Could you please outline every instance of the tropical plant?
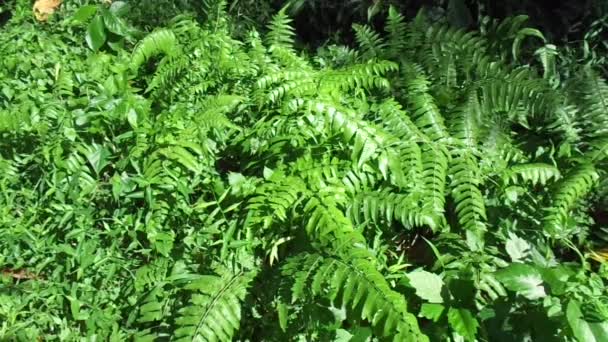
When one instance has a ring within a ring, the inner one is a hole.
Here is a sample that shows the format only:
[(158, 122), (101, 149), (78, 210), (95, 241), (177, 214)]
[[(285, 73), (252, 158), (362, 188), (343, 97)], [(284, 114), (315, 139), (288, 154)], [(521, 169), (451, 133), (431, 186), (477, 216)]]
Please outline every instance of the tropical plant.
[[(524, 16), (489, 24), (482, 33), (465, 31), (429, 21), (423, 12), (410, 22), (390, 7), (384, 33), (363, 25), (354, 25), (357, 47), (327, 46), (311, 57), (294, 48), (295, 34), (285, 8), (274, 16), (265, 35), (252, 30), (242, 39), (234, 37), (225, 1), (207, 2), (201, 9), (208, 17), (203, 23), (183, 14), (143, 35), (129, 23), (127, 4), (66, 6), (42, 25), (19, 12), (0, 30), (0, 100), (0, 268), (0, 340), (61, 340), (296, 341), (556, 340), (602, 341), (608, 338), (608, 297), (604, 290), (608, 276), (604, 248), (608, 240), (606, 223), (593, 222), (593, 209), (607, 203), (608, 140), (607, 84), (590, 66), (568, 78), (556, 73), (556, 57), (540, 32), (525, 26)], [(538, 41), (539, 66), (519, 62)]]

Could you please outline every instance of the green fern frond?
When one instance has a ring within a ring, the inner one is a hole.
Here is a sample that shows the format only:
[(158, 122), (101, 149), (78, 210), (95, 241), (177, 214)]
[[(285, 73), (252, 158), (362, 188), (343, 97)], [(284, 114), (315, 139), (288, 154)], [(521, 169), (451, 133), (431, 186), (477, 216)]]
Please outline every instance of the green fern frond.
[(169, 259), (165, 258), (160, 258), (147, 265), (142, 266), (135, 272), (134, 287), (136, 291), (142, 291), (147, 288), (156, 286), (160, 284), (165, 280), (169, 265)]
[(176, 56), (169, 56), (161, 61), (157, 67), (156, 71), (145, 92), (149, 92), (153, 91), (157, 94), (163, 93), (165, 91), (170, 90), (171, 85), (188, 69), (189, 63), (188, 59), (182, 55)]
[(21, 111), (15, 112), (11, 112), (7, 110), (0, 110), (0, 132), (10, 132), (17, 133), (21, 127), (27, 127), (30, 120), (30, 118), (27, 112)]
[(543, 109), (548, 108), (552, 105), (551, 91), (546, 87), (542, 80), (528, 79), (520, 79), (515, 76), (511, 76), (507, 79), (500, 79), (490, 80), (484, 83), (481, 88), (482, 96), (481, 105), (485, 113), (498, 113), (502, 112), (507, 113), (512, 120), (517, 120), (521, 123), (527, 126), (527, 118), (539, 113), (543, 113)]
[(571, 104), (564, 104), (562, 105), (557, 105), (552, 115), (551, 122), (547, 124), (547, 129), (558, 134), (562, 137), (562, 142), (568, 144), (577, 144), (580, 142), (582, 129), (579, 127), (579, 123), (577, 119), (580, 115), (578, 107)]
[(356, 224), (363, 224), (368, 222), (372, 222), (380, 226), (385, 226), (395, 221), (399, 222), (406, 228), (420, 227), (427, 226), (433, 229), (438, 229), (438, 224), (436, 215), (431, 215), (422, 210), (423, 203), (423, 198), (415, 193), (405, 194), (396, 193), (386, 189), (386, 190), (362, 192), (354, 197), (347, 208), (347, 214)]
[(391, 151), (385, 150), (386, 147), (400, 144), (399, 142), (385, 132), (366, 121), (361, 119), (353, 112), (344, 108), (338, 108), (330, 104), (318, 101), (311, 101), (297, 100), (291, 102), (290, 106), (295, 109), (300, 108), (304, 108), (309, 112), (322, 116), (321, 118), (313, 117), (309, 119), (313, 125), (321, 119), (325, 129), (335, 133), (342, 134), (344, 142), (352, 142), (352, 158), (360, 168), (370, 159), (378, 159), (379, 169), (384, 170), (383, 175), (387, 178), (389, 169), (396, 174), (400, 174), (399, 169), (399, 159), (397, 155)]
[(450, 121), (450, 128), (456, 147), (452, 149), (452, 161), (449, 171), (452, 177), (451, 188), (452, 196), (455, 202), (455, 209), (459, 224), (467, 231), (467, 240), (471, 248), (479, 250), (483, 247), (484, 235), (487, 220), (484, 199), (480, 190), (484, 180), (480, 171), (477, 160), (479, 127), (481, 113), (479, 102), (474, 92), (469, 95), (467, 101)]
[(307, 190), (306, 186), (300, 178), (285, 176), (281, 171), (274, 171), (268, 182), (256, 187), (255, 193), (247, 202), (247, 207), (252, 212), (250, 220), (251, 224), (259, 224), (263, 230), (271, 226), (273, 222), (286, 222), (290, 213), (302, 199)]
[(161, 53), (171, 57), (177, 56), (181, 53), (181, 48), (174, 33), (172, 31), (165, 29), (160, 29), (149, 34), (137, 44), (132, 54), (131, 61), (131, 69), (135, 71), (138, 70), (141, 65), (155, 55)]
[(382, 52), (386, 45), (384, 41), (381, 37), (379, 33), (375, 32), (373, 29), (366, 25), (353, 24), (353, 29), (355, 33), (356, 40), (359, 46), (361, 53), (364, 58), (378, 58), (382, 56)]
[(306, 229), (313, 242), (317, 242), (321, 251), (328, 254), (328, 258), (312, 254), (313, 262), (299, 261), (307, 266), (307, 270), (296, 277), (296, 295), (301, 295), (303, 287), (310, 281), (311, 295), (326, 297), (344, 307), (359, 313), (362, 319), (368, 320), (379, 332), (383, 336), (393, 336), (398, 335), (412, 341), (424, 341), (428, 339), (420, 331), (415, 317), (407, 312), (403, 296), (391, 290), (385, 279), (376, 269), (373, 256), (367, 248), (363, 236), (353, 228), (351, 223), (333, 203), (334, 199), (313, 197), (307, 204), (304, 211), (310, 214)]
[(429, 215), (434, 218), (434, 227), (444, 226), (445, 222), (444, 214), (445, 210), (445, 200), (448, 169), (450, 158), (448, 150), (443, 145), (437, 144), (425, 144), (422, 148), (422, 179), (424, 186), (422, 194), (425, 198), (425, 203), (422, 209)]
[(485, 40), (481, 38), (475, 33), (442, 25), (432, 25), (424, 31), (424, 46), (416, 50), (417, 54), (417, 58), (429, 73), (437, 78), (438, 83), (448, 85), (453, 87), (471, 76), (471, 68), (475, 66), (475, 60), (477, 56), (485, 55), (487, 44)]
[(408, 98), (409, 106), (414, 117), (416, 126), (427, 136), (434, 141), (438, 141), (448, 138), (448, 132), (445, 124), (444, 119), (439, 110), (432, 95), (429, 94), (429, 80), (423, 75), (420, 67), (414, 65), (408, 66), (406, 70)]
[(387, 33), (387, 47), (386, 49), (388, 57), (394, 60), (399, 60), (400, 54), (407, 46), (407, 26), (403, 16), (391, 5), (389, 8), (385, 30)]
[(293, 48), (295, 40), (294, 41), (295, 33), (291, 25), (292, 20), (286, 13), (287, 7), (283, 7), (273, 18), (268, 26), (269, 31), (266, 36), (267, 43), (270, 47), (274, 46), (283, 48), (289, 50)]
[(509, 179), (511, 183), (516, 184), (520, 183), (520, 179), (525, 182), (530, 182), (533, 186), (538, 184), (545, 185), (550, 179), (557, 180), (561, 178), (561, 174), (558, 168), (551, 165), (540, 163), (529, 163), (527, 164), (520, 164), (512, 166), (510, 170)]
[[(201, 173), (202, 171), (201, 165), (198, 160), (198, 157), (193, 154), (190, 150), (182, 146), (170, 146), (158, 150), (158, 153), (173, 161), (177, 162), (181, 166), (197, 175)], [(203, 154), (199, 146), (194, 146), (197, 153), (201, 155)]]
[(389, 61), (376, 61), (372, 60), (365, 63), (355, 64), (342, 69), (332, 70), (322, 73), (321, 78), (321, 88), (327, 88), (327, 90), (338, 89), (345, 91), (353, 89), (371, 89), (375, 88), (382, 89), (390, 89), (390, 82), (382, 76), (389, 72), (398, 70), (397, 64)]
[(368, 172), (357, 170), (351, 170), (346, 173), (342, 179), (342, 183), (346, 189), (348, 193), (353, 196), (362, 191), (368, 190), (375, 187), (381, 180), (379, 176), (372, 172)]
[(547, 213), (544, 220), (544, 227), (545, 233), (555, 237), (567, 237), (571, 232), (566, 228), (565, 224), (571, 211), (576, 205), (578, 201), (586, 196), (594, 187), (599, 179), (599, 175), (593, 164), (584, 163), (577, 166), (567, 174), (563, 180), (556, 185), (556, 189), (551, 195), (551, 206), (545, 209)]
[(314, 78), (315, 74), (310, 70), (293, 69), (283, 70), (284, 71), (270, 73), (258, 79), (256, 83), (257, 88), (264, 90), (268, 88), (272, 85), (278, 83), (287, 81), (291, 81)]
[(383, 129), (401, 141), (401, 145), (398, 147), (404, 174), (408, 183), (412, 184), (420, 180), (422, 169), (422, 151), (419, 144), (424, 144), (431, 143), (431, 139), (424, 134), (412, 121), (407, 112), (403, 110), (400, 104), (393, 100), (389, 100), (371, 108), (379, 114), (379, 124), (381, 124)]
[(486, 221), (487, 221), (484, 198), (480, 190), (483, 180), (479, 171), (477, 159), (472, 156), (468, 151), (459, 151), (454, 158), (450, 168), (450, 172), (453, 177), (451, 185), (451, 191), (455, 204), (455, 209), (459, 223), (467, 232), (467, 240), (471, 248), (478, 250), (483, 249), (484, 237), (484, 233), (487, 229)]
[(228, 341), (232, 340), (234, 333), (239, 328), (241, 316), (241, 309), (240, 304), (246, 295), (249, 284), (256, 275), (255, 271), (241, 271), (234, 273), (223, 271), (219, 276), (213, 275), (202, 275), (185, 286), (185, 289), (191, 291), (192, 295), (187, 305), (180, 310), (175, 322), (178, 327), (173, 334), (176, 341)]
[(581, 89), (578, 93), (583, 95), (582, 110), (579, 119), (583, 135), (591, 139), (608, 136), (608, 85), (604, 79), (589, 71), (581, 85)]
[(595, 139), (588, 143), (589, 150), (586, 154), (590, 161), (596, 164), (598, 164), (608, 158), (608, 137), (601, 138)]
[[(163, 320), (169, 312), (166, 303), (165, 303), (167, 296), (160, 287), (155, 287), (147, 293), (143, 299), (140, 304), (137, 322), (141, 323), (145, 323), (159, 321)], [(150, 333), (150, 337), (154, 338), (154, 335)]]
[(471, 92), (468, 97), (466, 102), (456, 113), (450, 121), (450, 130), (451, 136), (456, 139), (458, 147), (466, 149), (473, 153), (477, 153), (478, 145), (478, 141), (481, 129), (482, 115), (482, 111), (476, 92)]
[(406, 311), (406, 303), (403, 296), (391, 290), (384, 278), (369, 261), (365, 258), (365, 254), (353, 254), (346, 260), (333, 256), (324, 257), (318, 254), (303, 254), (287, 261), (283, 269), (285, 275), (295, 279), (292, 289), (292, 300), (297, 300), (306, 296), (306, 290), (310, 290), (310, 295), (325, 297), (350, 311), (356, 312), (361, 318), (370, 322), (380, 336), (386, 337), (393, 341), (429, 341), (427, 337), (420, 332), (415, 316)]
[(216, 95), (206, 97), (198, 106), (201, 113), (194, 118), (195, 122), (200, 125), (200, 127), (206, 130), (220, 130), (226, 128), (230, 128), (236, 130), (240, 130), (240, 127), (237, 126), (225, 115), (234, 110), (245, 98), (241, 96), (233, 95)]
[(411, 119), (409, 115), (396, 100), (390, 99), (379, 104), (373, 105), (372, 110), (377, 112), (380, 118), (379, 122), (383, 127), (387, 131), (400, 140), (409, 140), (420, 143), (432, 142), (414, 123)]

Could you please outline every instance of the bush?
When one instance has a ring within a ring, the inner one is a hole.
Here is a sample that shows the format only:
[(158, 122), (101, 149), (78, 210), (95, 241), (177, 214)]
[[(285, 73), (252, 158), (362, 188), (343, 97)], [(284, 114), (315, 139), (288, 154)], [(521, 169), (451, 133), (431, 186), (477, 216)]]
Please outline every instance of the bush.
[(525, 18), (517, 17), (490, 24), (482, 35), (428, 22), (423, 13), (409, 23), (391, 7), (383, 33), (355, 24), (356, 48), (329, 45), (310, 57), (294, 49), (294, 32), (284, 9), (274, 16), (265, 36), (252, 30), (242, 39), (233, 38), (223, 3), (207, 5), (203, 13), (216, 13), (202, 24), (184, 14), (145, 34), (130, 25), (122, 2), (111, 5), (65, 6), (44, 25), (17, 14), (0, 32), (0, 122), (1, 251), (0, 338), (8, 340), (222, 340), (278, 341), (291, 340), (557, 340), (604, 341), (608, 333), (606, 246), (608, 228), (592, 218), (605, 215), (608, 144), (608, 85), (588, 66), (567, 79), (556, 67), (556, 50), (545, 42), (537, 51), (538, 67), (520, 64), (523, 42), (544, 40), (541, 33), (525, 26)]

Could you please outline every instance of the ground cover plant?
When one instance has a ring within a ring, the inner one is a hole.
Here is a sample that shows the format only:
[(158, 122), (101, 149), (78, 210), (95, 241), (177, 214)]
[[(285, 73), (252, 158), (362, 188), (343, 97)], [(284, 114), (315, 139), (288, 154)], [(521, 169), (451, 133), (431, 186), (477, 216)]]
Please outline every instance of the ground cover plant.
[(353, 26), (357, 46), (326, 45), (313, 53), (295, 49), (295, 34), (286, 8), (273, 15), (266, 32), (244, 31), (223, 2), (206, 1), (191, 15), (181, 13), (153, 28), (129, 18), (139, 11), (125, 2), (66, 1), (41, 22), (34, 17), (30, 1), (16, 1), (11, 18), (0, 30), (0, 340), (217, 341), (608, 341), (607, 253), (608, 237), (608, 86), (591, 63), (564, 62), (559, 48), (551, 44), (521, 16), (490, 22), (479, 32), (453, 28), (422, 13), (408, 21), (391, 6), (382, 32), (359, 23)]

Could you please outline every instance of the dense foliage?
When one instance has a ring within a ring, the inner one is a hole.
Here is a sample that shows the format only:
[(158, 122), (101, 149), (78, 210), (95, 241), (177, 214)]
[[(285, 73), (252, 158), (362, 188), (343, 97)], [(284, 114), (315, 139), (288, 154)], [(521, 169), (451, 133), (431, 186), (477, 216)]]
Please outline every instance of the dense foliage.
[(205, 1), (188, 14), (150, 24), (142, 19), (144, 6), (130, 8), (123, 2), (67, 1), (43, 23), (33, 19), (30, 1), (16, 1), (11, 19), (0, 31), (0, 340), (35, 340), (320, 341), (522, 341), (608, 341), (608, 269), (606, 265), (608, 186), (608, 86), (592, 62), (582, 63), (550, 43), (521, 16), (486, 23), (479, 33), (451, 27), (420, 12), (411, 22), (390, 6), (382, 32), (361, 24), (353, 25), (357, 47), (328, 45), (309, 55), (294, 47), (295, 34), (286, 8), (273, 15), (266, 32), (246, 31), (227, 12), (236, 10), (219, 1)]

